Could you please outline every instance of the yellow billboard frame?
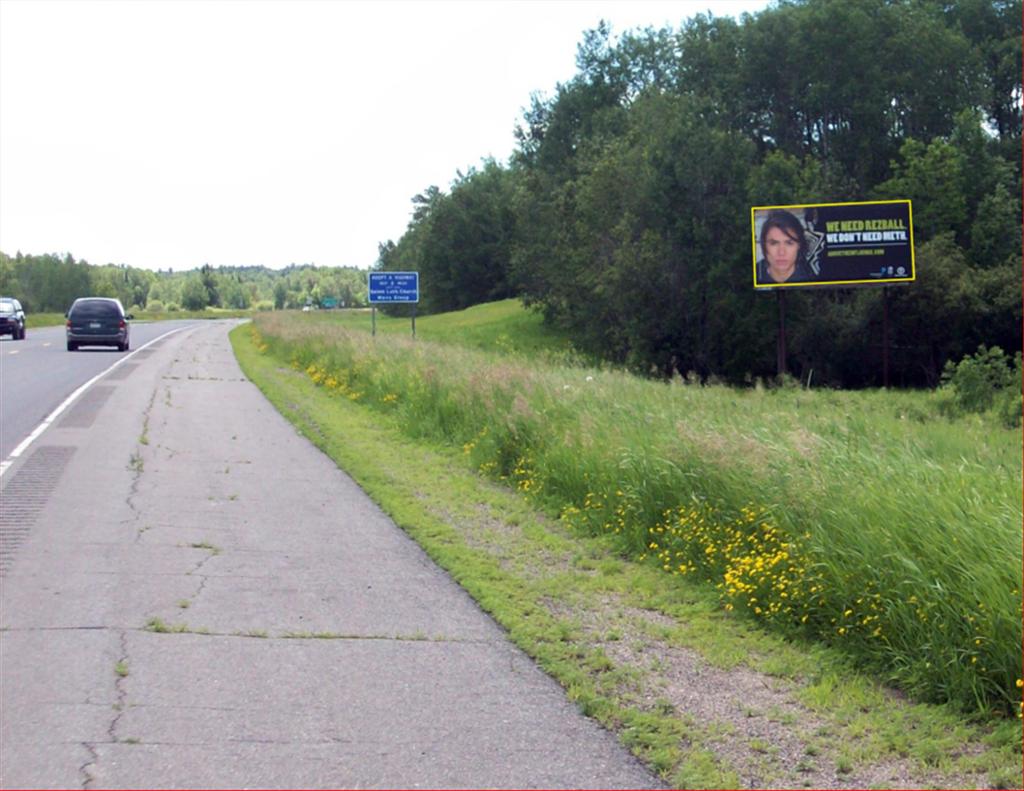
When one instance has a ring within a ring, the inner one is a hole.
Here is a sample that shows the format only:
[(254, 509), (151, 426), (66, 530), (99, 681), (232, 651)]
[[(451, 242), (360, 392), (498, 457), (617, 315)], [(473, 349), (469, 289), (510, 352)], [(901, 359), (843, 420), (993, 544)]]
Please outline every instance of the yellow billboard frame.
[[(758, 206), (751, 206), (752, 274), (755, 289), (760, 290), (795, 288), (812, 288), (822, 286), (842, 286), (873, 285), (889, 283), (908, 283), (916, 281), (916, 265), (914, 247), (912, 206), (910, 199), (894, 199), (896, 200), (864, 201)], [(911, 273), (909, 277), (861, 280), (817, 281), (803, 281), (796, 283), (783, 283), (765, 284), (757, 282), (757, 246), (755, 212), (776, 209), (797, 209), (835, 206), (880, 205), (886, 204), (906, 204), (908, 212), (910, 253), (911, 257)]]

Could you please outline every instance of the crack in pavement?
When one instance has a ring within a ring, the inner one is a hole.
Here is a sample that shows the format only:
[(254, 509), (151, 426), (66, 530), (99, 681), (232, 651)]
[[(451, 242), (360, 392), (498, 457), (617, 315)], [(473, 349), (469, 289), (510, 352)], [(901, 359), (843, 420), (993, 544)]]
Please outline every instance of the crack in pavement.
[(140, 627), (129, 627), (100, 625), (43, 627), (8, 627), (0, 631), (21, 634), (56, 632), (95, 631), (110, 631), (125, 635), (129, 633), (139, 633), (200, 636), (207, 637), (257, 639), (271, 641), (291, 641), (304, 640), (327, 641), (379, 641), (464, 644), (471, 645), (475, 644), (484, 645), (502, 641), (496, 638), (461, 638), (442, 635), (429, 636), (417, 635), (389, 635), (371, 634), (365, 635), (322, 632), (282, 631), (272, 635), (264, 633), (260, 630), (252, 629), (247, 632), (216, 632), (199, 628), (189, 627), (185, 624), (166, 624), (164, 628), (155, 628), (151, 625)]
[[(131, 522), (138, 524), (143, 518), (142, 512), (136, 505), (135, 500), (138, 494), (138, 489), (144, 469), (144, 463), (142, 459), (142, 447), (148, 446), (148, 441), (149, 424), (157, 393), (157, 389), (154, 389), (148, 404), (143, 412), (143, 426), (140, 442), (133, 457), (139, 459), (139, 463), (130, 465), (130, 469), (134, 472), (125, 503), (133, 514)], [(145, 526), (137, 529), (136, 542), (138, 542), (149, 527)]]
[(194, 549), (205, 549), (209, 554), (204, 558), (198, 562), (192, 570), (185, 572), (185, 576), (191, 576), (196, 575), (205, 580), (203, 584), (205, 584), (206, 575), (197, 575), (197, 574), (203, 567), (207, 563), (213, 558), (220, 554), (220, 550), (218, 549), (205, 546), (193, 546), (188, 547)]
[(115, 670), (117, 677), (115, 682), (116, 700), (114, 706), (116, 713), (108, 729), (108, 733), (113, 741), (118, 741), (116, 730), (118, 724), (124, 713), (126, 707), (127, 693), (123, 685), (127, 677), (129, 670), (127, 640), (127, 634), (126, 630), (120, 630), (120, 655)]
[(381, 641), (419, 643), (479, 644), (483, 645), (501, 641), (484, 638), (459, 638), (442, 635), (429, 636), (419, 635), (390, 635), (370, 634), (366, 635), (323, 632), (284, 631), (271, 634), (258, 629), (233, 632), (214, 631), (190, 627), (186, 624), (161, 624), (148, 625), (132, 631), (158, 634), (179, 635), (191, 635), (204, 637), (234, 638), (273, 641), (296, 641), (300, 640), (319, 641)]
[[(198, 575), (200, 582), (198, 587), (193, 595), (189, 601), (193, 601), (199, 597), (204, 591), (208, 581), (210, 578), (206, 575)], [(190, 572), (190, 574), (194, 574), (194, 572)]]
[(94, 743), (88, 742), (84, 742), (80, 745), (89, 753), (90, 759), (79, 767), (79, 772), (82, 776), (82, 789), (89, 789), (96, 778), (91, 774), (90, 769), (100, 760)]

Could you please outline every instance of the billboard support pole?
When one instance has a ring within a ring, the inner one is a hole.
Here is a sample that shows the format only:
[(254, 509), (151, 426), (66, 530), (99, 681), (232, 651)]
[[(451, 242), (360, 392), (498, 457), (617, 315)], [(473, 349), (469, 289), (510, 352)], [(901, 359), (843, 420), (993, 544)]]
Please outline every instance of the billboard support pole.
[(376, 308), (374, 304), (371, 308), (371, 336), (375, 338), (375, 327), (376, 321), (375, 323)]
[(414, 302), (412, 306), (411, 322), (412, 330), (412, 336), (414, 340), (416, 336), (416, 327), (415, 327), (417, 303)]
[(883, 287), (883, 327), (882, 356), (883, 378), (883, 389), (889, 389), (889, 347), (890, 343), (889, 338), (889, 308), (888, 287)]
[(779, 318), (779, 326), (777, 346), (777, 374), (780, 379), (786, 371), (786, 351), (785, 328), (785, 298), (783, 289), (777, 289), (777, 299)]

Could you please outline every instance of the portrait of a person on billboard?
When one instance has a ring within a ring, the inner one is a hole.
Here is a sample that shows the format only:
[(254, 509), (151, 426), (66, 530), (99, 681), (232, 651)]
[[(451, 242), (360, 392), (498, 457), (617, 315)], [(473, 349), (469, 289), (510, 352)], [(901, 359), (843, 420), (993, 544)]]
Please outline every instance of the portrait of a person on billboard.
[(909, 282), (915, 279), (911, 204), (907, 199), (882, 201), (774, 206), (756, 206), (751, 208), (754, 287), (761, 289), (880, 284)]
[(801, 221), (789, 211), (780, 209), (769, 213), (761, 226), (759, 237), (760, 257), (757, 263), (757, 281), (763, 283), (777, 283), (806, 281), (813, 277), (808, 260), (808, 241), (805, 227)]

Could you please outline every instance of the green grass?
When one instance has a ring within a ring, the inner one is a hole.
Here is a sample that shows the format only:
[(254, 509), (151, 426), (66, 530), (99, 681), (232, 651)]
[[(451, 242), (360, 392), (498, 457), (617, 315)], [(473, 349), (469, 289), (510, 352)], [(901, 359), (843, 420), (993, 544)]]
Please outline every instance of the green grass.
[[(567, 335), (544, 325), (539, 314), (525, 310), (516, 298), (471, 307), (464, 310), (426, 316), (416, 317), (416, 337), (420, 340), (459, 345), (465, 347), (516, 354), (539, 355), (549, 358), (571, 358), (576, 355)], [(370, 333), (373, 323), (370, 309), (318, 311), (300, 314), (300, 320), (317, 327), (332, 326)], [(412, 322), (410, 317), (389, 317), (378, 310), (376, 316), (376, 332), (383, 336), (412, 337)]]
[[(336, 397), (364, 404), (399, 421), (411, 437), (461, 448), (473, 468), (516, 489), (578, 531), (608, 535), (622, 554), (652, 563), (669, 575), (702, 579), (717, 590), (721, 604), (791, 636), (812, 636), (841, 650), (920, 700), (950, 702), (974, 712), (1018, 713), (1021, 670), (1021, 434), (980, 419), (940, 420), (928, 393), (744, 390), (647, 381), (619, 372), (553, 364), (529, 355), (509, 355), (395, 336), (373, 340), (329, 317), (275, 313), (256, 316), (257, 343)], [(461, 338), (466, 316), (435, 317), (442, 337)], [(493, 315), (503, 316), (510, 306), (500, 302)]]
[(234, 318), (247, 318), (253, 315), (255, 311), (217, 308), (208, 308), (200, 311), (182, 310), (171, 312), (167, 311), (155, 312), (143, 310), (133, 312), (134, 321), (158, 321), (167, 320), (200, 319), (204, 320)]
[(53, 326), (63, 326), (67, 320), (62, 313), (26, 313), (26, 330), (37, 328)]
[[(613, 533), (591, 535), (544, 516), (545, 502), (519, 489), (516, 478), (488, 480), (460, 443), (407, 435), (411, 413), (399, 410), (400, 402), (370, 399), (366, 390), (327, 386), (329, 379), (270, 354), (271, 345), (244, 326), (231, 334), (243, 370), (297, 428), (341, 466), (505, 628), (509, 636), (565, 687), (568, 697), (614, 732), (640, 757), (677, 787), (738, 787), (751, 768), (733, 764), (716, 751), (730, 737), (729, 724), (699, 722), (664, 697), (664, 674), (672, 672), (672, 662), (652, 663), (640, 649), (635, 662), (612, 660), (606, 650), (625, 645), (695, 651), (711, 666), (727, 671), (747, 668), (793, 685), (808, 714), (824, 723), (819, 736), (803, 718), (778, 718), (777, 728), (804, 741), (810, 763), (852, 761), (855, 769), (899, 760), (912, 768), (914, 787), (962, 787), (999, 782), (1020, 770), (1020, 727), (1015, 719), (973, 724), (947, 706), (905, 705), (868, 675), (855, 672), (843, 648), (762, 630), (760, 622), (723, 609), (719, 590), (691, 576), (668, 576), (654, 562), (624, 557)], [(435, 372), (447, 366), (452, 350), (428, 348)], [(355, 369), (362, 375), (384, 375), (387, 367), (363, 358)], [(323, 345), (323, 337), (302, 321), (302, 343)], [(949, 766), (932, 767), (927, 758), (944, 750), (950, 757)], [(761, 776), (767, 784), (780, 767), (767, 766)], [(856, 744), (856, 753), (840, 753), (839, 745)], [(663, 615), (667, 622), (651, 622), (647, 614)], [(504, 354), (491, 362), (508, 365)], [(908, 753), (908, 734), (915, 748)]]

